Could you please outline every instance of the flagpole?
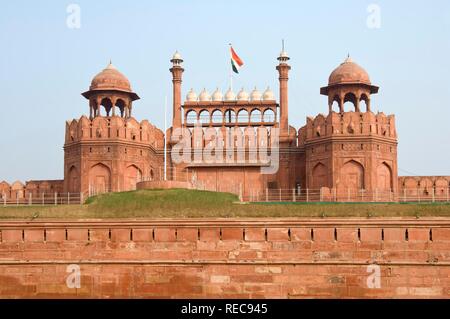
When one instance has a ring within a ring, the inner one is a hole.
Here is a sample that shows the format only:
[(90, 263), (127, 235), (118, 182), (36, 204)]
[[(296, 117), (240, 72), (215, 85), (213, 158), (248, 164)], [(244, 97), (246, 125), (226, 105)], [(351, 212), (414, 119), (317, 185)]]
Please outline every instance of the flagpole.
[[(233, 83), (232, 79), (233, 80), (232, 68), (230, 65), (230, 90), (233, 91)], [(232, 59), (231, 50), (232, 44), (230, 43), (229, 42), (230, 50), (230, 64), (231, 62), (231, 57)]]
[(167, 154), (166, 156), (167, 150), (167, 142), (166, 138), (167, 130), (167, 96), (165, 96), (164, 115), (164, 181), (168, 180), (167, 179)]

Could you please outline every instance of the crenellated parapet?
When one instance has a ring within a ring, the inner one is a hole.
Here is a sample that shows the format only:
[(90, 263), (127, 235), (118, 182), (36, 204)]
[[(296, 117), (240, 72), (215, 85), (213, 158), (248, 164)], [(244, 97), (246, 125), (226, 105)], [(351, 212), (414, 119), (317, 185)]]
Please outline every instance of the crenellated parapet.
[(395, 140), (397, 136), (395, 125), (395, 115), (386, 115), (381, 112), (376, 114), (372, 112), (348, 112), (340, 113), (332, 112), (327, 115), (320, 114), (315, 117), (308, 117), (306, 125), (298, 130), (299, 145), (304, 145), (306, 141), (312, 141), (329, 137), (367, 136), (385, 138)]
[(66, 136), (65, 141), (67, 145), (80, 141), (111, 140), (125, 141), (136, 143), (143, 143), (151, 145), (154, 149), (159, 149), (164, 147), (164, 133), (146, 120), (139, 122), (134, 118), (124, 118), (116, 116), (112, 117), (95, 117), (92, 120), (83, 115), (79, 120), (66, 121)]

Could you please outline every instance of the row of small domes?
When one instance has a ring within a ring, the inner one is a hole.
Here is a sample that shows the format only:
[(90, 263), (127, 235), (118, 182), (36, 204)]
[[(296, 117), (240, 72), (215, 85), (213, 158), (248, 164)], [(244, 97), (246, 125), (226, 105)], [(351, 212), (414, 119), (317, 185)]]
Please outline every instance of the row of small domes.
[(269, 101), (275, 100), (274, 94), (269, 87), (262, 93), (255, 87), (255, 88), (250, 94), (242, 88), (236, 96), (230, 87), (224, 96), (221, 91), (217, 88), (212, 95), (204, 88), (198, 96), (192, 88), (187, 94), (186, 99), (188, 102), (207, 101), (254, 101), (258, 101), (262, 100), (266, 101), (271, 100)]

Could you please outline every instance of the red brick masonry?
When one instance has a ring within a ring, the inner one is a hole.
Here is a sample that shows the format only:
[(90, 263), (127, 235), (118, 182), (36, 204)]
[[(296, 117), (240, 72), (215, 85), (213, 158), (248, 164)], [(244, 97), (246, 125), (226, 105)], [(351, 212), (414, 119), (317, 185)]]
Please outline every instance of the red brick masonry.
[[(1, 221), (0, 226), (0, 297), (8, 298), (25, 297), (102, 297), (239, 298), (370, 297), (388, 297), (449, 298), (450, 291), (450, 219), (265, 219), (261, 220), (241, 219), (137, 220), (57, 221)], [(81, 272), (81, 288), (67, 288), (66, 281), (68, 276), (67, 267), (70, 263), (79, 265)], [(379, 264), (381, 288), (368, 288), (367, 278), (372, 274), (367, 271), (370, 264)]]

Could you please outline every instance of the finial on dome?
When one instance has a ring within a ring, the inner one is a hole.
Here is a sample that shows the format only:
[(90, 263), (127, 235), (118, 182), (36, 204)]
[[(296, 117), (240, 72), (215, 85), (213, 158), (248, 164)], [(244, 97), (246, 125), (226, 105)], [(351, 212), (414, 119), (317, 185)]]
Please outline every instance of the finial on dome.
[(261, 100), (261, 96), (262, 96), (260, 92), (258, 91), (256, 85), (254, 89), (251, 93), (250, 98), (251, 101), (257, 101)]
[(112, 60), (110, 57), (109, 63), (106, 68), (107, 69), (116, 69), (114, 65), (112, 64)]
[(186, 100), (190, 102), (194, 102), (198, 100), (198, 97), (193, 88), (191, 88), (186, 97)]
[(199, 97), (199, 101), (210, 101), (211, 99), (211, 97), (209, 93), (206, 89), (207, 88), (203, 88), (203, 89), (200, 94)]
[(221, 91), (220, 91), (218, 87), (217, 87), (215, 91), (213, 92), (212, 97), (212, 101), (221, 101), (223, 100), (223, 96)]
[(350, 53), (348, 53), (347, 57), (344, 62), (345, 63), (349, 63), (353, 62), (352, 58), (350, 57)]
[(280, 63), (285, 63), (290, 59), (286, 51), (285, 50), (285, 46), (284, 39), (282, 39), (282, 49), (278, 58), (277, 58)]
[(248, 101), (249, 97), (249, 94), (245, 91), (243, 87), (242, 87), (240, 91), (238, 92), (237, 99), (239, 101)]
[(266, 90), (264, 91), (263, 96), (263, 100), (275, 100), (275, 99), (274, 95), (269, 86), (268, 86)]
[(233, 101), (237, 98), (236, 97), (233, 91), (232, 90), (231, 85), (228, 90), (225, 94), (224, 100), (227, 101)]

